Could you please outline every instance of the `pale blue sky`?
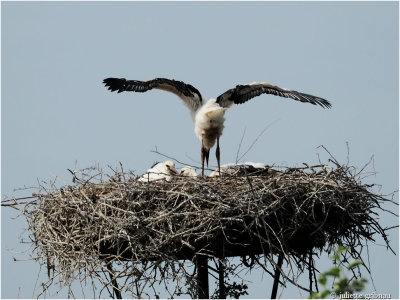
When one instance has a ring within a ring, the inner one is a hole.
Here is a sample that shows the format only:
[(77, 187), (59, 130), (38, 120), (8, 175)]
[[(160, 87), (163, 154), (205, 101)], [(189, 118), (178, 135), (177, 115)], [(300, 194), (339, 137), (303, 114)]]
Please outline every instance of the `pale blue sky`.
[[(97, 163), (105, 169), (121, 160), (125, 168), (141, 173), (163, 157), (151, 152), (157, 145), (159, 151), (191, 164), (198, 163), (200, 156), (200, 144), (193, 132), (193, 125), (186, 108), (176, 96), (160, 91), (138, 94), (128, 93), (112, 94), (103, 87), (102, 80), (107, 77), (123, 77), (141, 80), (164, 77), (182, 80), (195, 86), (205, 98), (214, 97), (240, 83), (267, 81), (280, 86), (316, 95), (330, 100), (333, 106), (331, 110), (272, 96), (262, 96), (243, 105), (232, 107), (226, 114), (226, 127), (221, 139), (222, 163), (234, 162), (243, 130), (247, 129), (242, 148), (247, 148), (266, 125), (275, 121), (243, 160), (290, 166), (318, 162), (318, 152), (325, 163), (329, 157), (318, 146), (322, 144), (342, 163), (347, 161), (346, 141), (350, 145), (350, 163), (360, 168), (373, 156), (376, 175), (366, 178), (365, 182), (382, 184), (381, 193), (390, 193), (398, 188), (398, 165), (399, 35), (398, 28), (399, 4), (395, 2), (175, 2), (6, 2), (2, 1), (2, 61), (1, 104), (2, 196), (25, 196), (34, 191), (13, 191), (17, 188), (36, 185), (38, 179), (48, 180), (58, 176), (67, 183), (72, 179), (66, 168), (85, 168)], [(21, 253), (27, 247), (19, 243), (19, 237), (26, 225), (23, 218), (14, 219), (15, 211), (2, 208), (2, 298), (29, 298), (37, 294), (33, 289), (39, 265), (31, 261), (14, 262), (12, 257), (23, 259), (28, 255)], [(398, 299), (398, 258), (382, 246), (383, 242), (379, 239), (369, 249), (372, 273), (377, 293), (390, 293)], [(269, 297), (272, 280), (266, 275), (262, 280), (260, 272), (255, 271), (248, 275), (251, 298)], [(300, 297), (298, 290), (289, 284), (281, 298)], [(385, 214), (379, 220), (384, 226), (398, 224), (398, 219)], [(398, 230), (392, 230), (390, 237), (393, 247), (398, 254)], [(323, 271), (331, 265), (324, 255), (316, 264)], [(209, 163), (216, 165), (213, 149)], [(366, 292), (375, 290), (370, 280)], [(66, 297), (64, 292), (49, 297)], [(44, 272), (38, 282), (47, 280)], [(397, 210), (393, 205), (386, 209)]]

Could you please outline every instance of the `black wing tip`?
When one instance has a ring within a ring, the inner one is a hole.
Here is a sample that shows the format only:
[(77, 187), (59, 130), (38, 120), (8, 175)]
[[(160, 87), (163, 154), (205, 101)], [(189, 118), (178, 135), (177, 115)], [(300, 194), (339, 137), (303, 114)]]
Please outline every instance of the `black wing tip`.
[(330, 102), (324, 99), (321, 99), (317, 102), (321, 107), (325, 108), (330, 109), (332, 106)]
[(103, 80), (103, 84), (112, 92), (117, 91), (118, 93), (122, 93), (120, 92), (124, 91), (124, 82), (127, 81), (123, 78), (107, 78)]

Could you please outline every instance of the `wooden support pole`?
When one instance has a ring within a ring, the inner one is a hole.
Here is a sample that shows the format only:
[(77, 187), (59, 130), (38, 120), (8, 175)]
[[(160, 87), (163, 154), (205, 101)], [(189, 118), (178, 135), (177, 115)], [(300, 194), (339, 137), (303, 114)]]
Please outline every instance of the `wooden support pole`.
[(225, 269), (224, 264), (224, 259), (221, 259), (220, 257), (219, 262), (218, 268), (219, 276), (219, 298), (222, 299), (226, 299), (226, 295), (224, 279), (224, 273)]
[(275, 269), (274, 279), (272, 291), (271, 295), (271, 299), (276, 299), (279, 282), (280, 272), (281, 267), (282, 267), (284, 255), (283, 253), (280, 253), (278, 257), (278, 260), (277, 265)]
[(207, 256), (201, 255), (197, 255), (199, 256), (196, 256), (195, 262), (197, 270), (197, 295), (199, 299), (209, 299), (209, 293), (208, 272), (208, 260)]
[(112, 285), (113, 289), (113, 290), (115, 294), (116, 299), (122, 299), (121, 291), (118, 286), (118, 283), (116, 279), (115, 273), (112, 268), (112, 264), (111, 261), (106, 261), (106, 264), (108, 271), (110, 275)]
[(218, 266), (219, 280), (219, 298), (222, 299), (226, 299), (225, 280), (224, 281), (225, 271), (225, 241), (223, 235), (221, 238), (221, 254), (220, 254), (218, 262), (219, 262)]
[(312, 289), (313, 277), (312, 279), (313, 271), (313, 265), (312, 250), (310, 250), (309, 257), (309, 283), (310, 297), (313, 292)]

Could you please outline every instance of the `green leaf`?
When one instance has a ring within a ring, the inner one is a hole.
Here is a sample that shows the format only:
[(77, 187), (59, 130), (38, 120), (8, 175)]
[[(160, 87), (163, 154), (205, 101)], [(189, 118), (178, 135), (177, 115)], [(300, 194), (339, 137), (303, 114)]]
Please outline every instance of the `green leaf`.
[(360, 279), (352, 280), (350, 284), (350, 288), (352, 291), (356, 291), (359, 292), (364, 290), (365, 289), (365, 285), (368, 281), (364, 278), (358, 278)]
[(323, 273), (319, 275), (318, 282), (324, 286), (325, 286), (327, 282), (327, 278), (324, 273)]
[[(319, 298), (323, 298), (330, 297), (336, 293), (337, 295), (342, 294), (346, 292), (351, 293), (363, 291), (367, 282), (369, 282), (364, 278), (354, 279), (351, 281), (346, 277), (345, 270), (352, 270), (362, 265), (362, 260), (356, 259), (348, 263), (346, 267), (342, 264), (345, 262), (343, 253), (349, 249), (348, 247), (338, 246), (332, 257), (336, 262), (340, 266), (335, 266), (327, 271), (319, 274), (318, 280), (319, 284), (323, 286), (323, 288), (321, 288), (322, 292), (318, 293), (313, 293), (308, 297), (312, 299)], [(334, 277), (333, 286), (333, 290), (326, 289), (326, 285), (328, 284), (328, 277)]]
[(336, 280), (334, 284), (334, 291), (337, 293), (343, 293), (347, 290), (349, 283), (348, 279), (346, 278), (341, 278), (337, 280)]
[(336, 261), (339, 261), (340, 260), (340, 256), (341, 256), (343, 252), (347, 251), (350, 248), (339, 245), (334, 254), (331, 258), (332, 259)]
[(362, 261), (357, 259), (355, 260), (354, 260), (349, 263), (347, 268), (350, 270), (355, 268), (362, 264)]
[(342, 269), (339, 267), (334, 267), (332, 268), (328, 271), (324, 273), (326, 276), (330, 276), (339, 277)]
[(312, 292), (310, 296), (309, 295), (309, 299), (316, 299), (320, 298), (320, 297), (319, 293), (315, 292)]
[(327, 290), (324, 291), (320, 294), (321, 298), (325, 298), (330, 295), (331, 295), (331, 291)]
[(340, 254), (338, 253), (336, 253), (330, 258), (335, 261), (339, 261), (340, 259)]

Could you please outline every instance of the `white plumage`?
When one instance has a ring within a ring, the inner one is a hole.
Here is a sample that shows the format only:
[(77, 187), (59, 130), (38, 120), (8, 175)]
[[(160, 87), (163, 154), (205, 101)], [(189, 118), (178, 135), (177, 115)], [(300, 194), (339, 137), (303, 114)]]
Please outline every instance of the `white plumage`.
[(231, 175), (235, 173), (239, 168), (239, 166), (232, 163), (228, 163), (221, 166), (215, 170), (210, 173), (209, 177), (214, 177), (222, 175)]
[(194, 112), (194, 117), (192, 117), (194, 122), (194, 130), (196, 135), (202, 143), (203, 147), (209, 150), (213, 147), (216, 141), (222, 134), (224, 127), (224, 120), (225, 122), (224, 114), (227, 109), (226, 107), (222, 107), (217, 103), (215, 99), (210, 99), (201, 106), (198, 110)]
[(262, 169), (266, 168), (265, 164), (263, 163), (257, 162), (259, 163), (253, 162), (246, 162), (242, 164), (245, 165), (251, 166), (257, 169)]
[(181, 176), (193, 177), (197, 177), (199, 175), (193, 167), (189, 166), (184, 166), (186, 167), (181, 168), (180, 173)]
[(158, 163), (152, 166), (148, 171), (139, 177), (138, 181), (143, 182), (149, 182), (158, 181), (162, 180), (171, 181), (173, 176), (177, 175), (178, 173), (175, 167), (174, 162), (170, 161), (166, 161), (164, 162)]
[(327, 100), (314, 96), (296, 91), (283, 89), (266, 82), (255, 82), (245, 85), (238, 85), (234, 88), (230, 89), (219, 96), (216, 99), (204, 100), (199, 92), (196, 88), (189, 84), (171, 79), (159, 78), (147, 81), (127, 80), (123, 78), (107, 78), (103, 82), (108, 89), (119, 93), (124, 91), (143, 92), (153, 89), (158, 89), (174, 93), (182, 99), (185, 105), (189, 108), (194, 124), (194, 130), (201, 143), (201, 151), (202, 173), (204, 177), (204, 162), (208, 163), (210, 150), (217, 142), (216, 151), (216, 156), (219, 170), (220, 168), (220, 155), (219, 138), (222, 134), (224, 127), (224, 114), (227, 109), (234, 104), (241, 104), (253, 98), (262, 94), (270, 94), (292, 99), (303, 102), (314, 104), (328, 109), (331, 105)]

